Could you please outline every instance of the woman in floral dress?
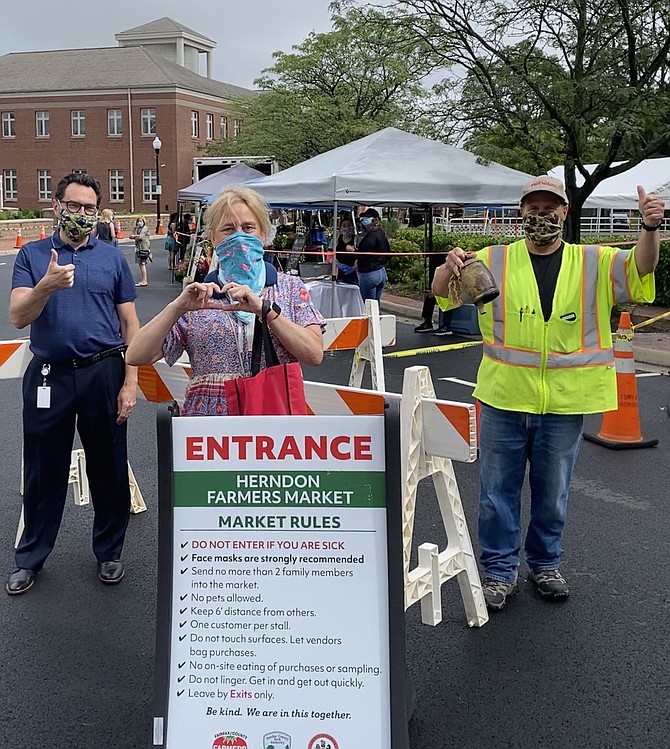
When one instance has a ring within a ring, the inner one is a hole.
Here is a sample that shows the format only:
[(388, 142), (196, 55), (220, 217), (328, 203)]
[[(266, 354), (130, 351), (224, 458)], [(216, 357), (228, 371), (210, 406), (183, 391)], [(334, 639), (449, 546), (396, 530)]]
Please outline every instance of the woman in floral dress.
[(264, 303), (270, 308), (266, 317), (280, 363), (300, 362), (311, 365), (319, 365), (323, 356), (323, 318), (312, 304), (308, 291), (298, 277), (280, 273), (263, 260), (263, 246), (270, 229), (268, 207), (260, 195), (249, 188), (227, 187), (206, 211), (206, 232), (213, 245), (219, 268), (205, 278), (204, 282), (189, 284), (181, 294), (137, 333), (126, 352), (126, 362), (130, 365), (150, 364), (164, 357), (170, 366), (186, 351), (192, 367), (181, 415), (227, 415), (227, 407), (223, 382), (229, 379), (250, 375), (254, 320), (261, 315)]

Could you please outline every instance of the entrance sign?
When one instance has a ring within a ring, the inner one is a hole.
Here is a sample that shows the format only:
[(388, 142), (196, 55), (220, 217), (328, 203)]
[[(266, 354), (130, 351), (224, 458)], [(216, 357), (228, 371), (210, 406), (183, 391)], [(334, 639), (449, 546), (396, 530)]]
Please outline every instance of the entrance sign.
[[(267, 749), (315, 747), (327, 749), (405, 747), (403, 608), (399, 470), (390, 470), (398, 484), (389, 497), (385, 416), (281, 417), (172, 417), (159, 413), (160, 551), (155, 713), (152, 744), (167, 749), (209, 749), (228, 746)], [(397, 519), (386, 512), (390, 499), (396, 507)]]

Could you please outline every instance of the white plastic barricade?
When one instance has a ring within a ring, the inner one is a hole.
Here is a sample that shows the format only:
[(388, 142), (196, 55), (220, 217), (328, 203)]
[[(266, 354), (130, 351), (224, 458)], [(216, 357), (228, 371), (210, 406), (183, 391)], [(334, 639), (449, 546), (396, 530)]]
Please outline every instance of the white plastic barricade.
[[(488, 619), (475, 557), (451, 459), (474, 461), (476, 457), (476, 428), (475, 405), (437, 402), (428, 367), (417, 366), (405, 369), (401, 409), (401, 453), (403, 457), (403, 528), (406, 608), (421, 600), (422, 622), (435, 625), (441, 621), (441, 585), (447, 580), (457, 576), (469, 626), (482, 626)], [(447, 538), (447, 548), (440, 552), (435, 544), (425, 543), (419, 547), (419, 564), (415, 569), (409, 570), (418, 484), (422, 478), (432, 477)], [(459, 454), (450, 447), (454, 443), (462, 448)]]

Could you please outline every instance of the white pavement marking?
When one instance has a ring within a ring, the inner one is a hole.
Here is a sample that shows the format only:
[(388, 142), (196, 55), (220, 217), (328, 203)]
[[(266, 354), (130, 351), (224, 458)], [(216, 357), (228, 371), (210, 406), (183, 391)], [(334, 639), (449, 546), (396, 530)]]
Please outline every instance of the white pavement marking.
[(474, 388), (477, 384), (475, 383), (457, 378), (453, 377), (441, 377), (443, 378), (438, 378), (439, 380), (452, 382), (456, 384), (459, 384)]
[(641, 378), (646, 377), (650, 377), (663, 376), (664, 372), (638, 372), (637, 374), (636, 372), (636, 377)]

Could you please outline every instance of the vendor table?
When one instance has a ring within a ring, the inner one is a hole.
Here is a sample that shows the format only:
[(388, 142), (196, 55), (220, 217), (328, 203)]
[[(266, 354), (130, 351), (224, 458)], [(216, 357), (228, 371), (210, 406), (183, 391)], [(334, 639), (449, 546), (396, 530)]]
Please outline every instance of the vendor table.
[(364, 306), (358, 285), (346, 284), (336, 282), (315, 280), (307, 282), (305, 285), (309, 292), (313, 303), (325, 318), (344, 317), (358, 317), (364, 314)]

